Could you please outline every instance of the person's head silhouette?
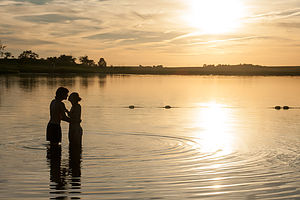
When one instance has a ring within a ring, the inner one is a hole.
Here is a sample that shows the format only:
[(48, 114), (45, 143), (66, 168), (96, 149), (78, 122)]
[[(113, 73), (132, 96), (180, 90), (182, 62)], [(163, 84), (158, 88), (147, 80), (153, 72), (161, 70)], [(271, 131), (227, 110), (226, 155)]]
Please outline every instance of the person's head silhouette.
[(75, 104), (79, 102), (80, 100), (81, 102), (81, 98), (80, 98), (78, 93), (76, 92), (74, 92), (70, 94), (68, 100), (73, 104)]
[(62, 101), (60, 100), (65, 100), (67, 99), (69, 90), (67, 88), (63, 87), (59, 87), (56, 92), (56, 96), (55, 97), (56, 99)]

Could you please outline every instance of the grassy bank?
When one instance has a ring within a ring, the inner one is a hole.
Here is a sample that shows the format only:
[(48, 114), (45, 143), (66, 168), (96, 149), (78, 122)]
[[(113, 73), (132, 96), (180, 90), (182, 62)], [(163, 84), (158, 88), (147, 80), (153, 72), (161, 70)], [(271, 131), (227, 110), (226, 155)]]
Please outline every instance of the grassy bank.
[(144, 67), (105, 67), (105, 68), (85, 66), (81, 65), (59, 66), (36, 65), (4, 64), (6, 65), (0, 64), (0, 74), (11, 73), (79, 73), (91, 73), (114, 74), (147, 74), (170, 75), (222, 75), (257, 76), (300, 76), (300, 67), (283, 67), (285, 66), (277, 67), (257, 67), (233, 66), (211, 67), (166, 67), (162, 68)]

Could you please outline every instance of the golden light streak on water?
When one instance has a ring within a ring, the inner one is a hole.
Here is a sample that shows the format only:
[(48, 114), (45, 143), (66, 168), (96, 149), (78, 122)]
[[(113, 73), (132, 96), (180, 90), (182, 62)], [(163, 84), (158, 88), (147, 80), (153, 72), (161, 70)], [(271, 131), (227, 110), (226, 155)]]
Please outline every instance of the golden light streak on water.
[(210, 153), (215, 152), (218, 157), (231, 154), (233, 151), (234, 139), (234, 132), (231, 121), (231, 114), (232, 109), (229, 108), (225, 105), (219, 104), (215, 102), (209, 102), (204, 104), (200, 104), (201, 108), (196, 110), (195, 117), (195, 127), (202, 127), (195, 133), (198, 138), (196, 140), (199, 145), (199, 150), (206, 153)]

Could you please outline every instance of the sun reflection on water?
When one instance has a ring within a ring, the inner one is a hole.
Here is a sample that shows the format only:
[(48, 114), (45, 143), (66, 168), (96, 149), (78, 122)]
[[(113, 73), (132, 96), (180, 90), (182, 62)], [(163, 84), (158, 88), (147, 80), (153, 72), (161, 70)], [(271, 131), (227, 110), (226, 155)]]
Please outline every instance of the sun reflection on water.
[(196, 141), (199, 146), (198, 148), (203, 152), (208, 153), (215, 153), (219, 156), (227, 155), (233, 152), (234, 139), (232, 117), (232, 109), (227, 107), (226, 105), (218, 104), (214, 102), (210, 102), (205, 104), (201, 104), (201, 108), (196, 111), (195, 116), (195, 126), (197, 131), (195, 133)]

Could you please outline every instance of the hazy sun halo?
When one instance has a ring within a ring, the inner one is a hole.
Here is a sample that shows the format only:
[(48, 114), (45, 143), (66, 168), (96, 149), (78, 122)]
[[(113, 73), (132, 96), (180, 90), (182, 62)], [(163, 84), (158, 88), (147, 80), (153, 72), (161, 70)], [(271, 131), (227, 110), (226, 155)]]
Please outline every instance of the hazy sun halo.
[(231, 32), (235, 31), (241, 24), (242, 19), (245, 14), (245, 8), (241, 0), (191, 0), (187, 1), (189, 9), (185, 17), (188, 24), (193, 27), (204, 33), (209, 34), (217, 34)]

